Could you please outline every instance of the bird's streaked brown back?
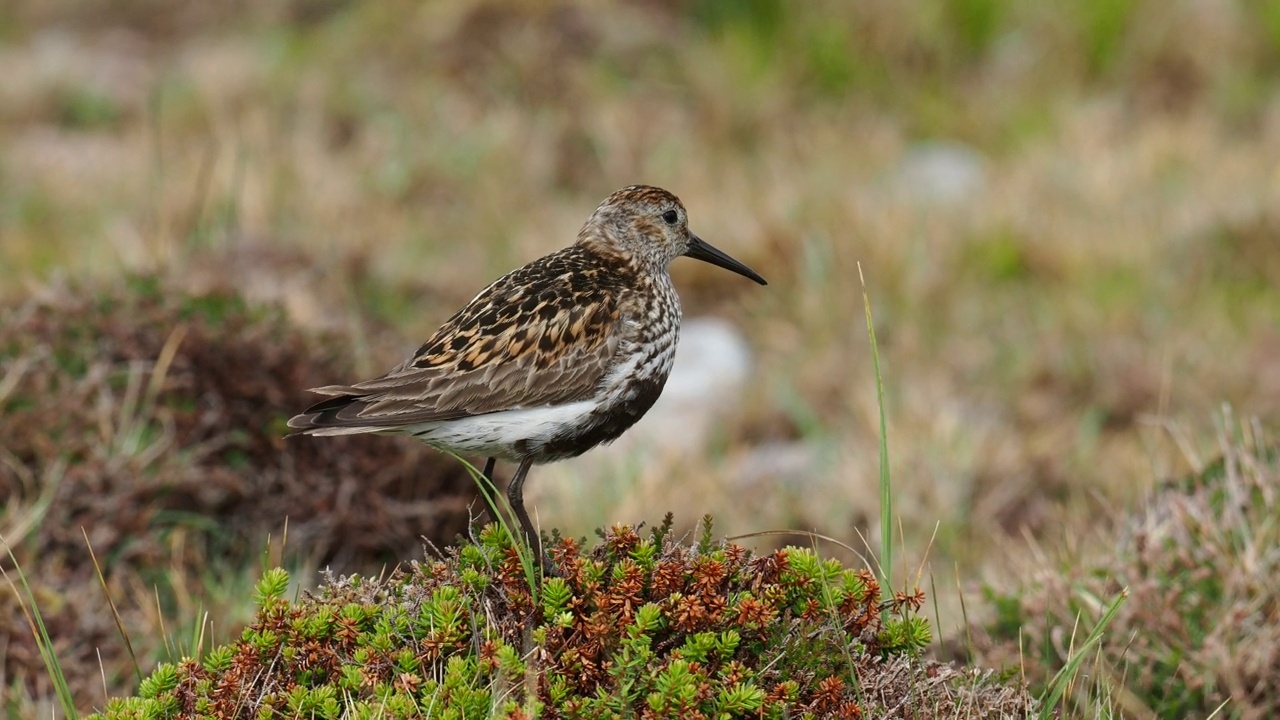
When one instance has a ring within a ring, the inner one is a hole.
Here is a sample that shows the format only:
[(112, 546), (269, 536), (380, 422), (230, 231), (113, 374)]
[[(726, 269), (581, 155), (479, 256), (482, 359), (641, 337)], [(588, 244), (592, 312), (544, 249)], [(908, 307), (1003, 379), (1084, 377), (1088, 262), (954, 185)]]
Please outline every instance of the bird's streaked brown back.
[(304, 431), (325, 428), (387, 428), (460, 418), (512, 409), (563, 404), (590, 397), (613, 360), (622, 335), (628, 293), (636, 283), (633, 269), (625, 263), (602, 263), (586, 248), (577, 244), (509, 273), (488, 287), (433, 334), (412, 357), (381, 378), (350, 385), (332, 385), (312, 390), (332, 397), (313, 406), (289, 421), (289, 426)]

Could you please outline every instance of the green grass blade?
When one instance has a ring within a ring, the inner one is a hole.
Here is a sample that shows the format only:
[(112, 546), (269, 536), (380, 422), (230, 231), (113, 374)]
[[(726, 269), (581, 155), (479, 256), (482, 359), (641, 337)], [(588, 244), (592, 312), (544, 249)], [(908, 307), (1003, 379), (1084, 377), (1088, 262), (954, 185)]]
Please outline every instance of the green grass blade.
[[(534, 556), (534, 551), (523, 539), (523, 533), (517, 533), (509, 524), (503, 514), (499, 513), (495, 521), (506, 531), (518, 553), (525, 578), (535, 603), (539, 600), (538, 572), (535, 564), (539, 561)], [(485, 498), (487, 507), (493, 508), (501, 506), (511, 513), (511, 507), (505, 495), (496, 491), (496, 485), (485, 478), (482, 472), (464, 458), (447, 450), (441, 451), (452, 457), (463, 465)]]
[(1041, 698), (1039, 719), (1046, 720), (1055, 717), (1054, 709), (1066, 691), (1067, 686), (1076, 675), (1086, 656), (1100, 643), (1105, 631), (1129, 596), (1128, 588), (1124, 588), (1109, 604), (1102, 616), (1094, 626), (1086, 640), (1080, 648), (1054, 676), (1047, 686), (1045, 693)]
[(73, 720), (78, 716), (70, 690), (61, 666), (56, 656), (53, 645), (29, 584), (11, 547), (5, 538), (0, 537), (0, 541), (13, 565), (22, 589), (20, 591), (7, 571), (0, 565), (0, 571), (15, 593), (36, 643), (42, 659), (66, 717)]
[(888, 600), (893, 597), (892, 582), (892, 561), (893, 553), (892, 520), (893, 516), (888, 447), (887, 446), (887, 427), (882, 376), (870, 302), (860, 263), (858, 267), (859, 276), (862, 287), (866, 323), (872, 356), (876, 385), (879, 420), (879, 488), (880, 492), (881, 560), (879, 564), (882, 574), (881, 583), (883, 599)]

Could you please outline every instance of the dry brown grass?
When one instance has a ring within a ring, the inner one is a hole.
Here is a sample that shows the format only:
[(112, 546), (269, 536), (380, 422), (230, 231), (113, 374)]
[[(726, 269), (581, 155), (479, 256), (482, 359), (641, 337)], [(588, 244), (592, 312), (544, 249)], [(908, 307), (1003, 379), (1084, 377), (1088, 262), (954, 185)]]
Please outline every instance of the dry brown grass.
[[(408, 558), (422, 557), (422, 541), (445, 545), (466, 529), (475, 490), (469, 477), (455, 464), (412, 446), (379, 443), (375, 438), (348, 438), (332, 444), (285, 437), (288, 409), (308, 402), (303, 389), (349, 368), (328, 343), (306, 336), (273, 311), (251, 309), (235, 296), (214, 291), (193, 297), (148, 277), (103, 292), (51, 287), (43, 297), (0, 311), (0, 491), (5, 575), (12, 577), (17, 566), (27, 576), (78, 705), (102, 704), (105, 684), (130, 683), (133, 666), (100, 586), (93, 554), (145, 668), (173, 651), (171, 642), (193, 651), (192, 637), (229, 631), (248, 618), (247, 587), (262, 557), (307, 569), (332, 565), (374, 575)], [(48, 675), (14, 594), (0, 594), (3, 686), (13, 688), (15, 708), (28, 693), (39, 698), (47, 689)]]
[[(755, 381), (713, 451), (701, 457), (646, 458), (615, 478), (575, 476), (571, 465), (539, 472), (528, 493), (544, 524), (577, 535), (613, 520), (652, 519), (669, 508), (691, 508), (682, 523), (710, 510), (728, 533), (792, 526), (876, 538), (876, 413), (855, 263), (866, 271), (887, 375), (891, 458), (906, 550), (898, 562), (914, 568), (936, 530), (929, 559), (941, 585), (1001, 571), (990, 559), (1029, 535), (1052, 545), (1133, 504), (1156, 480), (1192, 470), (1165, 429), (1171, 422), (1199, 428), (1223, 402), (1271, 427), (1280, 416), (1280, 268), (1276, 264), (1280, 110), (1273, 81), (1280, 59), (1275, 3), (916, 3), (819, 3), (804, 11), (766, 2), (736, 18), (726, 4), (672, 0), (550, 4), (480, 0), (364, 5), (288, 2), (182, 11), (141, 0), (124, 3), (11, 3), (15, 32), (0, 52), (0, 292), (15, 298), (48, 274), (114, 276), (124, 269), (160, 268), (177, 282), (205, 283), (208, 252), (242, 259), (230, 279), (253, 297), (282, 300), (297, 320), (353, 337), (358, 373), (382, 371), (492, 276), (566, 243), (595, 203), (615, 187), (638, 180), (668, 187), (685, 199), (699, 233), (763, 272), (771, 286), (745, 289), (708, 269), (676, 263), (687, 314), (717, 313), (739, 324), (758, 353)], [(962, 140), (981, 154), (985, 180), (958, 204), (923, 201), (902, 166), (920, 139)], [(797, 464), (761, 477), (759, 447), (799, 449)], [(302, 261), (266, 266), (253, 258), (280, 250)], [(943, 596), (943, 629), (958, 625), (955, 598)], [(397, 329), (392, 337), (369, 331), (368, 313)]]
[(1111, 597), (1127, 586), (1130, 596), (1113, 622), (1098, 652), (1085, 660), (1086, 669), (1068, 693), (1069, 703), (1081, 714), (1109, 704), (1128, 718), (1207, 717), (1217, 711), (1230, 717), (1251, 718), (1273, 717), (1280, 709), (1280, 696), (1273, 681), (1280, 671), (1280, 592), (1277, 582), (1280, 539), (1280, 458), (1275, 447), (1259, 446), (1255, 429), (1245, 427), (1225, 429), (1214, 452), (1221, 454), (1196, 473), (1162, 486), (1133, 516), (1116, 518), (1115, 527), (1079, 538), (1070, 546), (1049, 548), (1015, 559), (1013, 574), (1022, 578), (1014, 589), (997, 591), (999, 614), (986, 631), (980, 629), (974, 643), (980, 662), (1024, 666), (1034, 682), (1042, 682), (1078, 652), (1083, 636)]

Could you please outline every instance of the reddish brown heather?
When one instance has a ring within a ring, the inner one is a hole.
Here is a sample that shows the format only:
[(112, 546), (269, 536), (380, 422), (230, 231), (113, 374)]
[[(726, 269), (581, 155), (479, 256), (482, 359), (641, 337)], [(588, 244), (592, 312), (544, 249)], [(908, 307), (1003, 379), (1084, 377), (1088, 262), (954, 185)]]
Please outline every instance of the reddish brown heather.
[[(879, 640), (879, 587), (870, 576), (853, 604), (837, 610), (840, 632), (830, 616), (806, 618), (792, 610), (792, 593), (777, 583), (790, 563), (788, 549), (757, 557), (737, 545), (716, 546), (719, 558), (667, 538), (644, 568), (627, 555), (639, 542), (634, 529), (619, 525), (605, 533), (604, 541), (589, 549), (572, 539), (559, 539), (550, 550), (555, 568), (571, 593), (567, 624), (548, 624), (517, 562), (478, 567), (493, 580), (478, 587), (462, 581), (458, 549), (451, 548), (444, 559), (400, 569), (381, 580), (330, 577), (318, 593), (292, 605), (280, 599), (270, 601), (250, 628), (255, 637), (271, 636), (276, 648), (241, 642), (229, 668), (216, 676), (193, 662), (179, 668), (179, 682), (187, 689), (214, 678), (217, 690), (209, 696), (218, 715), (252, 712), (244, 702), (293, 692), (304, 675), (311, 684), (332, 684), (344, 676), (357, 654), (363, 684), (352, 692), (361, 696), (381, 685), (414, 692), (453, 658), (475, 648), (487, 675), (500, 663), (499, 643), (518, 649), (530, 672), (502, 690), (504, 698), (524, 704), (523, 694), (535, 692), (545, 718), (572, 717), (591, 699), (616, 690), (620, 646), (638, 630), (632, 622), (637, 605), (656, 604), (664, 621), (645, 633), (654, 654), (646, 673), (658, 673), (692, 634), (736, 632), (742, 640), (736, 652), (688, 663), (696, 687), (690, 706), (681, 708), (679, 717), (703, 717), (697, 706), (714, 692), (707, 678), (719, 678), (723, 687), (748, 677), (772, 700), (799, 714), (836, 718), (859, 718), (868, 708), (929, 708), (930, 717), (971, 717), (975, 707), (985, 708), (978, 716), (1016, 717), (1031, 706), (1024, 692), (991, 686), (974, 675), (972, 691), (983, 695), (977, 705), (968, 704), (958, 690), (967, 684), (957, 669), (902, 655), (883, 655)], [(341, 620), (323, 642), (310, 640), (300, 621), (323, 610), (341, 619), (344, 608), (394, 609), (414, 617), (444, 588), (463, 588), (473, 619), (462, 619), (454, 630), (434, 628), (420, 636), (404, 635), (385, 650), (361, 637), (358, 621), (367, 627), (377, 622)], [(746, 623), (749, 614), (724, 612), (729, 599), (748, 593), (758, 594), (775, 623)], [(551, 702), (551, 679), (568, 680), (571, 694), (563, 703)], [(405, 673), (398, 661), (409, 653), (424, 665), (417, 673)], [(546, 640), (531, 648), (528, 629), (541, 625)], [(639, 717), (670, 718), (672, 709), (656, 714), (645, 707)], [(862, 643), (848, 644), (847, 639), (862, 634)]]

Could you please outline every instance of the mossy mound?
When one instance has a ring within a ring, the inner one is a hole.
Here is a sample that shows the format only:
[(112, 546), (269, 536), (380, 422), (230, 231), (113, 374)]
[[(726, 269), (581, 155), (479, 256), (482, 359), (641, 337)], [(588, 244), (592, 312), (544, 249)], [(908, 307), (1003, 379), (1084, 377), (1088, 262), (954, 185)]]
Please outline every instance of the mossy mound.
[[(130, 630), (146, 629), (158, 603), (173, 611), (172, 594), (203, 586), (222, 569), (232, 573), (255, 564), (268, 536), (280, 537), (287, 527), (290, 548), (305, 548), (307, 560), (353, 571), (372, 571), (421, 554), (422, 538), (445, 544), (465, 529), (475, 488), (459, 464), (412, 443), (382, 438), (285, 439), (287, 417), (313, 399), (304, 389), (350, 376), (341, 340), (301, 331), (273, 307), (251, 307), (230, 291), (191, 295), (155, 277), (139, 277), (104, 288), (54, 287), (18, 306), (0, 309), (0, 529), (34, 590), (77, 702), (101, 701), (104, 676), (111, 685), (133, 673), (85, 545), (91, 545)], [(46, 671), (15, 598), (6, 592), (0, 599), (0, 661), (8, 681), (31, 689), (46, 681)]]
[(142, 685), (140, 697), (110, 700), (102, 718), (235, 717), (252, 718), (559, 717), (731, 718), (736, 717), (1023, 717), (1034, 709), (1023, 691), (997, 684), (992, 677), (922, 660), (918, 651), (931, 639), (928, 623), (917, 614), (922, 595), (903, 596), (882, 604), (879, 585), (869, 572), (844, 568), (805, 549), (787, 548), (757, 558), (742, 547), (708, 540), (691, 547), (670, 539), (667, 524), (643, 538), (628, 526), (614, 527), (595, 546), (560, 538), (551, 549), (553, 575), (533, 586), (504, 530), (490, 524), (474, 543), (451, 549), (442, 560), (412, 564), (382, 580), (331, 577), (318, 592), (293, 603), (281, 598), (289, 582), (284, 570), (270, 570), (259, 583), (260, 611), (238, 641), (157, 669)]

